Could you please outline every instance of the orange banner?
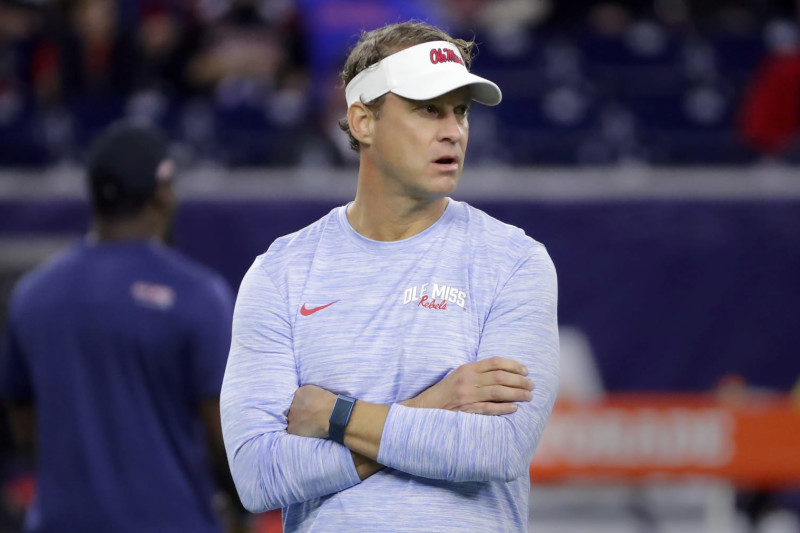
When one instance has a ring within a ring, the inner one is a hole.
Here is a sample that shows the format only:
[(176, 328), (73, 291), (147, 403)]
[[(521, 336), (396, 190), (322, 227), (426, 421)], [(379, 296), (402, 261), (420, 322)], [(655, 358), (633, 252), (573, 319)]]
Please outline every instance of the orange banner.
[(532, 483), (579, 478), (613, 478), (629, 480), (660, 475), (705, 475), (724, 478), (738, 484), (763, 487), (800, 486), (800, 406), (786, 397), (749, 398), (745, 401), (723, 403), (710, 396), (662, 395), (639, 394), (635, 395), (612, 395), (601, 403), (588, 405), (557, 405), (541, 439), (531, 466)]

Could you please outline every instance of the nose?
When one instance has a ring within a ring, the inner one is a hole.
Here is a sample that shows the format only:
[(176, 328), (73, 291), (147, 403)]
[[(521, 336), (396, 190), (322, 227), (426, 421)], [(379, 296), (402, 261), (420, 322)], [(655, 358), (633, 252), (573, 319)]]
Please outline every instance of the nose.
[(457, 143), (461, 141), (465, 134), (467, 126), (464, 118), (450, 110), (441, 116), (439, 122), (439, 140), (453, 143)]

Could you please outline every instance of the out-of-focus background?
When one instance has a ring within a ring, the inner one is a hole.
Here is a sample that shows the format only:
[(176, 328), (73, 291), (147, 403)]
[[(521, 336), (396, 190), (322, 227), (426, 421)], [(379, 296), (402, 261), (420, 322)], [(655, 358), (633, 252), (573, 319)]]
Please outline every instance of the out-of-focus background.
[[(800, 533), (800, 172), (800, 15), (795, 0), (419, 0), (0, 0), (0, 330), (9, 293), (17, 277), (84, 233), (90, 218), (82, 181), (88, 143), (110, 121), (125, 116), (158, 124), (171, 137), (171, 153), (181, 168), (175, 246), (223, 274), (234, 289), (254, 257), (279, 236), (303, 227), (354, 196), (357, 159), (336, 124), (346, 109), (336, 74), (359, 31), (416, 17), (480, 43), (473, 71), (500, 84), (505, 98), (498, 108), (473, 107), (467, 168), (456, 196), (544, 241), (559, 272), (562, 355), (562, 396), (532, 465), (532, 530), (539, 532)], [(0, 419), (0, 532), (15, 532), (35, 488), (29, 466), (12, 452), (6, 422)], [(254, 526), (260, 531), (276, 531), (274, 520), (262, 518)]]

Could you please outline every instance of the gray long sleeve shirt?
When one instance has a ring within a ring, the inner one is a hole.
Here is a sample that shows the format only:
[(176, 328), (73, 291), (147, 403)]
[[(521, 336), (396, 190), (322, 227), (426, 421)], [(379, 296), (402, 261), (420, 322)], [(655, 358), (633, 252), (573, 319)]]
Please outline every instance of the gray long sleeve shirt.
[[(524, 531), (528, 525), (529, 463), (555, 401), (558, 377), (557, 284), (554, 267), (544, 247), (517, 228), (502, 223), (464, 203), (450, 200), (444, 215), (426, 231), (402, 241), (380, 242), (366, 239), (352, 229), (342, 206), (299, 232), (278, 239), (253, 265), (242, 282), (234, 315), (233, 340), (221, 396), (223, 431), (232, 473), (244, 505), (255, 512), (283, 507), (285, 531)], [(360, 483), (349, 450), (333, 441), (288, 435), (286, 417), (297, 387), (310, 383), (366, 401), (391, 405), (382, 436), (378, 461), (388, 467)], [(488, 416), (433, 409), (414, 409), (395, 404), (416, 395), (464, 363), (499, 355), (524, 363), (534, 384), (533, 398), (511, 415)]]

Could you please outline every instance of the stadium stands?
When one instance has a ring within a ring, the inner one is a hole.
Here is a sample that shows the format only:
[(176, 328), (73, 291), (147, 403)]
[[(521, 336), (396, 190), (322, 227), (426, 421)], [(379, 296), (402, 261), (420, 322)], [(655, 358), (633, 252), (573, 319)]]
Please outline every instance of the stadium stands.
[[(227, 8), (193, 11), (177, 8), (181, 3), (145, 2), (140, 17), (109, 24), (109, 35), (98, 37), (79, 24), (81, 8), (54, 20), (29, 7), (19, 7), (19, 0), (3, 0), (7, 10), (17, 9), (28, 22), (26, 31), (0, 33), (3, 45), (0, 71), (0, 167), (38, 167), (79, 163), (87, 142), (103, 125), (124, 114), (158, 123), (174, 136), (177, 152), (188, 166), (283, 167), (314, 159), (316, 165), (344, 164), (345, 157), (308, 158), (308, 153), (323, 132), (325, 105), (319, 105), (319, 94), (336, 90), (331, 72), (319, 73), (301, 20), (303, 2), (278, 2), (269, 10), (255, 10), (253, 1), (239, 0)], [(506, 99), (496, 111), (475, 113), (483, 131), (473, 142), (472, 164), (533, 165), (603, 165), (630, 162), (658, 165), (725, 165), (751, 163), (762, 155), (744, 143), (736, 127), (748, 85), (760, 62), (772, 52), (782, 53), (797, 46), (797, 25), (774, 14), (770, 21), (728, 24), (705, 21), (675, 24), (648, 11), (606, 11), (558, 25), (528, 23), (509, 35), (478, 20), (460, 25), (482, 38), (475, 71), (499, 82)], [(75, 6), (109, 3), (105, 0), (81, 0)], [(235, 32), (245, 32), (246, 39), (228, 39)], [(75, 54), (82, 50), (88, 55), (81, 64)], [(130, 63), (129, 71), (119, 68), (119, 61)], [(341, 54), (347, 44), (340, 36)], [(112, 8), (105, 15), (115, 21)], [(332, 114), (344, 113), (344, 104)]]

